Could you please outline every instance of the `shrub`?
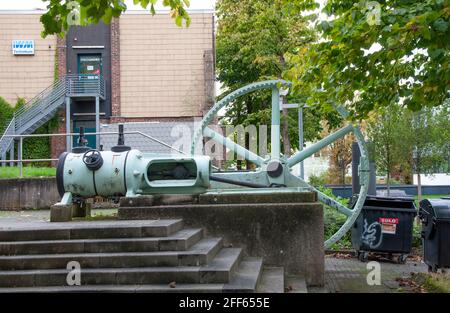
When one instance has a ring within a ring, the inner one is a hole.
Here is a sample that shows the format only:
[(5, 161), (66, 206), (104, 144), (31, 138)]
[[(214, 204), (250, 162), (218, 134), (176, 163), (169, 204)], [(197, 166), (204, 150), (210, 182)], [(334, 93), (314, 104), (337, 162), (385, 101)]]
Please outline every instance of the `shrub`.
[(7, 125), (11, 119), (13, 115), (14, 110), (13, 108), (4, 98), (0, 97), (0, 131), (4, 131), (3, 130)]

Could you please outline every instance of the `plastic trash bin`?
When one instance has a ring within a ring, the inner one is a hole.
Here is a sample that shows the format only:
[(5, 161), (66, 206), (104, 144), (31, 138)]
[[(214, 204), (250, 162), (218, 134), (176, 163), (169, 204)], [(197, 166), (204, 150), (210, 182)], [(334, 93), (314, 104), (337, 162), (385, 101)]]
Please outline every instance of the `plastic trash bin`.
[(368, 260), (368, 252), (384, 253), (388, 254), (391, 259), (398, 253), (397, 260), (400, 263), (405, 263), (412, 246), (413, 226), (414, 219), (417, 213), (416, 207), (412, 198), (398, 198), (371, 196), (367, 196), (364, 205), (360, 214), (352, 228), (352, 233), (351, 237), (352, 245), (355, 250), (359, 260), (364, 262)]
[(450, 199), (446, 199), (434, 199), (433, 200), (425, 199), (420, 202), (419, 217), (422, 223), (422, 228), (421, 237), (422, 235), (424, 261), (428, 266), (429, 272), (435, 272), (440, 268), (442, 269), (450, 267)]

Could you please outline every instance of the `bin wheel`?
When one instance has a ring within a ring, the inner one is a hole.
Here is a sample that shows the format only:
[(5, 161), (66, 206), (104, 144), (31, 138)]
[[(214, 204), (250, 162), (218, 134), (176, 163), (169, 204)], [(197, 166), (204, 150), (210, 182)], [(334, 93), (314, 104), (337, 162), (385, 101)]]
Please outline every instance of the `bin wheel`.
[(408, 257), (408, 255), (404, 254), (400, 254), (402, 255), (399, 255), (397, 260), (399, 264), (405, 264)]
[(428, 272), (431, 273), (437, 273), (437, 267), (434, 265), (429, 265), (428, 268)]
[(362, 262), (367, 262), (368, 260), (369, 253), (365, 251), (361, 251), (358, 256), (358, 259)]

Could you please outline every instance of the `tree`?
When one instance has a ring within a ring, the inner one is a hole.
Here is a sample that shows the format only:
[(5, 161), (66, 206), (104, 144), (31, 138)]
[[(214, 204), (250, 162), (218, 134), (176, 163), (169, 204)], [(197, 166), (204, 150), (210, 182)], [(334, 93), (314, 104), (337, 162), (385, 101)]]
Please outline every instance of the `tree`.
[(410, 150), (405, 139), (409, 137), (410, 126), (405, 115), (405, 110), (399, 105), (393, 104), (390, 106), (381, 108), (377, 114), (372, 115), (369, 119), (367, 130), (368, 135), (373, 145), (372, 153), (374, 153), (374, 157), (377, 170), (386, 175), (387, 195), (390, 196), (390, 180), (392, 174), (396, 168), (409, 166), (409, 154)]
[[(71, 25), (78, 25), (85, 26), (91, 24), (97, 24), (100, 20), (108, 24), (113, 17), (119, 17), (122, 13), (126, 11), (127, 7), (123, 0), (74, 0), (70, 1), (52, 0), (42, 0), (48, 3), (47, 7), (48, 11), (41, 16), (40, 20), (44, 27), (42, 34), (44, 37), (48, 35), (57, 34), (61, 35), (69, 29)], [(182, 26), (183, 19), (188, 27), (190, 23), (190, 18), (185, 7), (189, 7), (190, 3), (189, 0), (162, 0), (163, 5), (170, 8), (170, 15), (178, 26)], [(134, 4), (140, 4), (143, 9), (149, 8), (149, 12), (154, 15), (156, 13), (154, 7), (158, 0), (133, 0)]]
[[(285, 77), (293, 81), (295, 91), (309, 95), (308, 104), (332, 111), (334, 105), (345, 105), (350, 112), (350, 118), (357, 120), (367, 117), (368, 113), (401, 101), (411, 110), (418, 111), (422, 108), (442, 105), (448, 99), (450, 82), (450, 55), (449, 51), (450, 39), (450, 0), (421, 0), (355, 1), (327, 0), (321, 12), (327, 17), (318, 21), (315, 28), (322, 33), (321, 39), (308, 49), (299, 49), (299, 53), (288, 61), (295, 66), (285, 73)], [(294, 7), (299, 6), (304, 8), (307, 1), (301, 0), (285, 1)]]
[(337, 140), (330, 145), (329, 150), (330, 148), (329, 154), (330, 168), (328, 172), (330, 176), (334, 178), (338, 178), (338, 183), (345, 186), (346, 182), (345, 178), (349, 167), (352, 161), (352, 143), (355, 139), (353, 135), (349, 135)]
[[(309, 19), (297, 14), (292, 14), (282, 0), (219, 0), (216, 5), (216, 11), (218, 18), (218, 26), (216, 43), (217, 51), (217, 67), (218, 79), (227, 91), (232, 91), (252, 82), (268, 79), (278, 79), (282, 77), (282, 73), (291, 66), (286, 62), (285, 55), (296, 53), (299, 48), (305, 47), (315, 39), (315, 32), (308, 27)], [(228, 109), (227, 116), (222, 122), (234, 125), (243, 124), (252, 124), (257, 126), (261, 124), (270, 125), (270, 92), (264, 91), (250, 94), (237, 99)], [(284, 150), (285, 154), (289, 154), (292, 147), (298, 147), (297, 140), (291, 140), (298, 138), (297, 121), (297, 112), (288, 112), (284, 109), (282, 119), (283, 126), (282, 133)], [(320, 129), (319, 119), (310, 111), (305, 111), (306, 128), (306, 138), (310, 139), (316, 137)], [(297, 99), (288, 98), (284, 101), (306, 101), (299, 96)]]
[(421, 174), (430, 174), (449, 171), (450, 149), (450, 106), (442, 106), (437, 108), (426, 108), (418, 112), (407, 112), (407, 118), (410, 126), (409, 131), (410, 135), (408, 139), (410, 147), (410, 160), (412, 168), (418, 179), (418, 197), (420, 202), (422, 195)]

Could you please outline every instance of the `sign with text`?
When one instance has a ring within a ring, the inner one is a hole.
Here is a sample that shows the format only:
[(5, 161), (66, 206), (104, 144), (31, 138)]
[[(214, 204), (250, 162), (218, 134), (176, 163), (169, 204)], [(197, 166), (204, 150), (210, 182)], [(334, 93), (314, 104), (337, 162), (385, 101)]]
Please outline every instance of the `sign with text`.
[(13, 40), (12, 43), (12, 53), (15, 55), (34, 55), (34, 40)]

